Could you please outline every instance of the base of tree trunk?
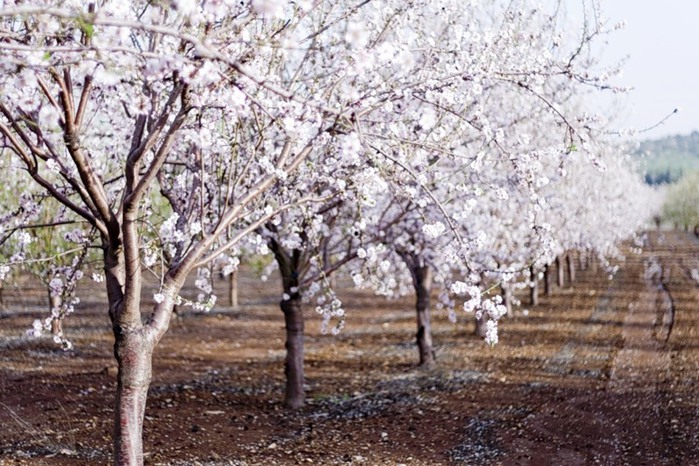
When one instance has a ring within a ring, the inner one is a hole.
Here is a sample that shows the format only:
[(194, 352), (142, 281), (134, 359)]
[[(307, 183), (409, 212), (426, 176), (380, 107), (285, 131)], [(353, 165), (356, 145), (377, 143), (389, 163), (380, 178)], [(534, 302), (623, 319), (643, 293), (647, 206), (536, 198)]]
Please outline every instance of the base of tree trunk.
[(428, 266), (416, 267), (410, 272), (412, 272), (416, 296), (416, 309), (417, 327), (416, 340), (419, 351), (419, 365), (426, 368), (433, 367), (435, 363), (435, 357), (433, 347), (431, 332), (430, 303), (430, 297), (432, 281), (432, 274), (431, 270)]
[(143, 451), (143, 425), (147, 395), (152, 375), (152, 345), (148, 343), (145, 335), (138, 332), (128, 335), (119, 334), (115, 329), (115, 354), (118, 364), (115, 416), (114, 447), (114, 461), (116, 465), (141, 466), (144, 460)]
[(430, 368), (434, 366), (436, 362), (435, 356), (431, 341), (431, 337), (427, 342), (424, 334), (426, 330), (425, 327), (420, 327), (416, 336), (418, 344), (420, 360), (419, 358), (419, 366), (425, 368)]
[(285, 370), (286, 382), (284, 404), (285, 407), (291, 409), (298, 409), (304, 406), (305, 402), (304, 377), (304, 318), (301, 303), (301, 298), (297, 293), (293, 293), (291, 299), (281, 301), (280, 306), (284, 314), (286, 331), (286, 351)]

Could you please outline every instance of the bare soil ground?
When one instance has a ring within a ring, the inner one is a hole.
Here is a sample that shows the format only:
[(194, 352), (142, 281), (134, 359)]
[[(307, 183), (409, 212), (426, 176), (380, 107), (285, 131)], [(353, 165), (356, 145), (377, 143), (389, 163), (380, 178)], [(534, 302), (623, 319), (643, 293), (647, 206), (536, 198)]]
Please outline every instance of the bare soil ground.
[[(684, 232), (651, 233), (642, 254), (629, 251), (613, 281), (601, 269), (579, 272), (576, 282), (541, 298), (539, 306), (523, 305), (501, 324), (501, 343), (492, 349), (473, 335), (474, 323), (464, 315), (453, 325), (438, 311), (433, 317), (439, 367), (430, 371), (416, 369), (415, 324), (411, 300), (392, 302), (347, 290), (342, 297), (349, 312), (347, 328), (337, 337), (318, 334), (319, 321), (309, 309), (306, 365), (309, 402), (301, 411), (291, 412), (282, 409), (284, 334), (276, 284), (263, 284), (246, 275), (241, 280), (241, 307), (234, 311), (223, 306), (208, 314), (185, 314), (176, 320), (157, 350), (144, 430), (147, 464), (154, 465), (590, 465), (699, 465), (699, 340), (699, 242)], [(77, 312), (65, 324), (66, 331), (76, 348), (65, 353), (48, 338), (30, 339), (21, 335), (45, 310), (45, 292), (39, 285), (23, 281), (5, 290), (0, 325), (0, 465), (76, 465), (109, 463), (115, 374), (111, 332), (101, 289), (87, 290)]]

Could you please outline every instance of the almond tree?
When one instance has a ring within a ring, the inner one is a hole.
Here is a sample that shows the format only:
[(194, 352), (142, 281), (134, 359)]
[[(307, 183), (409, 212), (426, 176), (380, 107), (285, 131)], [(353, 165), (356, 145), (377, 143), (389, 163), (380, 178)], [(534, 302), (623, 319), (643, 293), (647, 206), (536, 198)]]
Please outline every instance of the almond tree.
[[(395, 224), (405, 211), (414, 211), (405, 221), (419, 232), (426, 219), (446, 215), (445, 210), (435, 207), (429, 215), (424, 212), (427, 204), (440, 204), (441, 196), (454, 197), (452, 192), (440, 192), (436, 198), (424, 183), (435, 183), (441, 172), (419, 179), (414, 174), (430, 170), (434, 159), (445, 158), (460, 177), (449, 183), (453, 189), (476, 189), (468, 177), (479, 170), (461, 173), (470, 153), (474, 158), (474, 166), (482, 163), (483, 156), (473, 155), (471, 147), (461, 151), (463, 145), (495, 148), (505, 142), (504, 137), (494, 134), (490, 120), (496, 120), (502, 106), (487, 109), (478, 101), (494, 98), (499, 102), (511, 101), (519, 93), (518, 103), (528, 102), (506, 122), (498, 122), (499, 126), (506, 127), (527, 116), (551, 109), (545, 100), (522, 81), (514, 83), (510, 77), (514, 68), (523, 80), (539, 74), (544, 77), (555, 67), (557, 77), (569, 80), (558, 68), (575, 75), (568, 56), (563, 64), (554, 60), (525, 62), (543, 50), (522, 41), (524, 25), (533, 18), (550, 24), (533, 10), (520, 15), (515, 8), (481, 10), (471, 5), (469, 11), (481, 21), (454, 21), (457, 11), (464, 6), (451, 2), (439, 2), (430, 8), (408, 8), (398, 3), (370, 4), (366, 2), (345, 12), (345, 17), (312, 35), (313, 39), (326, 44), (322, 55), (304, 58), (304, 63), (315, 62), (337, 70), (336, 87), (343, 87), (348, 95), (362, 96), (366, 121), (352, 127), (337, 126), (332, 130), (340, 133), (345, 153), (330, 159), (346, 159), (348, 171), (337, 170), (341, 165), (334, 163), (333, 176), (320, 182), (325, 186), (346, 183), (361, 166), (356, 157), (368, 158), (372, 167), (379, 167), (383, 176), (398, 185), (407, 204), (387, 217), (371, 221), (377, 233), (386, 227), (385, 221)], [(287, 332), (287, 376), (286, 405), (297, 406), (303, 402), (303, 316), (301, 302), (307, 291), (301, 284), (321, 243), (328, 241), (333, 231), (323, 231), (321, 241), (309, 228), (317, 219), (313, 210), (300, 214), (286, 213), (260, 231), (278, 263), (283, 285), (282, 308), (285, 316)], [(429, 299), (432, 270), (424, 258), (407, 246), (395, 250), (410, 271), (417, 292), (418, 338), (422, 362), (428, 366), (433, 360), (429, 327)], [(295, 177), (305, 191), (313, 192), (319, 188), (303, 179), (316, 179), (300, 171)], [(320, 206), (314, 212), (330, 212), (332, 221), (317, 221), (319, 225), (337, 225), (336, 211)], [(526, 158), (518, 164), (520, 153), (505, 154), (516, 161), (512, 165), (524, 173)], [(384, 206), (374, 193), (355, 196), (353, 203), (363, 197)], [(349, 60), (338, 68), (336, 63), (346, 49), (350, 52)], [(299, 82), (306, 82), (303, 66), (293, 71)], [(460, 55), (455, 59), (453, 49), (480, 52)], [(417, 64), (420, 71), (417, 75), (408, 73)], [(504, 69), (497, 66), (503, 57), (507, 58)], [(339, 257), (341, 262), (353, 255), (348, 252)], [(550, 31), (535, 35), (540, 42)], [(463, 257), (453, 254), (456, 262), (463, 262)], [(356, 254), (366, 255), (366, 249), (361, 247)], [(383, 241), (395, 241), (384, 233)], [(361, 274), (355, 273), (353, 279), (363, 280)], [(421, 191), (419, 202), (411, 201)], [(500, 89), (514, 91), (509, 96)], [(560, 131), (564, 137), (568, 139), (568, 131)], [(341, 311), (330, 306), (330, 313)], [(531, 56), (522, 55), (523, 47)], [(334, 296), (329, 302), (338, 303)]]
[[(29, 193), (16, 198), (17, 191), (13, 191), (13, 199), (5, 200), (5, 208), (12, 210), (20, 207), (13, 202), (18, 202), (22, 205), (32, 205), (40, 209), (38, 224), (34, 224), (32, 229), (23, 231), (23, 224), (16, 227), (7, 226), (3, 231), (4, 237), (0, 239), (4, 251), (20, 251), (28, 257), (39, 259), (26, 261), (22, 264), (21, 271), (29, 274), (38, 280), (46, 288), (49, 316), (44, 321), (35, 323), (29, 334), (34, 335), (40, 334), (42, 328), (50, 328), (55, 342), (59, 343), (69, 349), (72, 344), (64, 335), (62, 323), (64, 318), (74, 310), (80, 299), (75, 294), (77, 284), (83, 277), (84, 264), (94, 259), (90, 246), (92, 240), (83, 236), (82, 230), (69, 222), (54, 221), (54, 215), (60, 217), (62, 208), (58, 207), (51, 197), (33, 196)], [(43, 228), (42, 225), (54, 225), (54, 228)]]
[[(379, 203), (388, 181), (407, 203), (430, 212), (409, 221), (430, 240), (447, 230), (456, 241), (444, 253), (443, 264), (457, 264), (456, 269), (479, 272), (470, 255), (483, 230), (468, 228), (469, 235), (459, 232), (454, 217), (459, 207), (447, 197), (457, 191), (478, 197), (471, 180), (482, 176), (481, 185), (532, 187), (539, 154), (547, 148), (518, 148), (516, 135), (507, 133), (519, 119), (537, 119), (544, 113), (557, 119), (564, 148), (587, 138), (590, 125), (568, 119), (557, 104), (576, 87), (607, 86), (604, 78), (587, 72), (586, 46), (601, 31), (587, 30), (582, 40), (562, 44), (555, 20), (520, 0), (507, 3), (403, 0), (361, 1), (351, 5), (339, 0), (284, 2), (261, 0), (245, 2), (177, 0), (169, 2), (97, 2), (59, 0), (0, 7), (4, 35), (0, 45), (0, 133), (7, 163), (26, 183), (27, 193), (53, 197), (64, 209), (46, 226), (31, 212), (5, 212), (19, 233), (73, 221), (102, 253), (102, 267), (115, 339), (114, 353), (119, 366), (115, 416), (114, 454), (116, 464), (143, 464), (141, 433), (154, 348), (167, 330), (175, 303), (205, 308), (215, 303), (207, 284), (207, 265), (274, 220), (281, 212), (313, 205), (316, 213), (335, 199)], [(515, 184), (497, 173), (460, 170), (464, 162), (480, 164), (485, 155), (511, 167)], [(151, 314), (144, 320), (141, 316), (143, 275), (152, 273), (161, 283)], [(469, 283), (453, 281), (458, 291), (471, 290), (470, 306), (496, 319), (500, 310), (481, 298), (474, 278)], [(189, 303), (178, 295), (187, 276), (197, 270), (201, 297)], [(21, 246), (8, 257), (3, 268), (31, 260)], [(434, 193), (441, 180), (459, 175), (444, 192)], [(362, 173), (360, 184), (347, 183), (348, 173)], [(531, 208), (536, 205), (536, 189), (524, 198)], [(354, 141), (343, 151), (334, 151), (347, 137)], [(382, 246), (376, 246), (365, 258), (380, 257)]]
[(326, 204), (296, 209), (290, 209), (276, 217), (258, 231), (274, 256), (281, 280), (282, 292), (280, 307), (284, 317), (286, 333), (285, 384), (284, 405), (294, 410), (305, 404), (304, 376), (304, 352), (305, 320), (303, 305), (315, 298), (317, 303), (316, 311), (324, 316), (322, 332), (327, 332), (331, 317), (339, 319), (332, 329), (333, 333), (338, 333), (344, 322), (344, 311), (329, 279), (330, 275), (356, 256), (356, 244), (361, 231), (358, 225), (362, 222), (352, 215), (356, 211), (349, 199), (345, 198)]
[[(554, 262), (571, 251), (579, 251), (594, 254), (609, 269), (609, 260), (621, 256), (618, 246), (622, 240), (637, 239), (639, 233), (659, 211), (662, 198), (656, 189), (644, 183), (640, 167), (631, 155), (627, 144), (607, 138), (587, 147), (580, 148), (582, 157), (576, 157), (566, 167), (565, 173), (549, 185), (542, 195), (543, 209), (540, 216), (553, 234), (549, 252), (538, 260), (539, 264), (549, 267)], [(585, 159), (594, 155), (594, 164), (585, 163)], [(563, 268), (561, 263), (559, 273)]]
[[(391, 110), (381, 117), (382, 128), (362, 127), (363, 142), (380, 158), (391, 160), (391, 176), (402, 180), (390, 198), (384, 199), (365, 217), (383, 246), (380, 253), (375, 245), (363, 248), (364, 263), (356, 266), (351, 273), (363, 283), (389, 296), (415, 288), (418, 327), (417, 338), (421, 364), (433, 364), (429, 320), (430, 285), (433, 281), (441, 287), (439, 304), (454, 308), (454, 295), (467, 295), (465, 308), (487, 322), (487, 342), (497, 342), (497, 319), (505, 312), (499, 298), (485, 297), (494, 285), (514, 280), (551, 249), (551, 229), (540, 214), (544, 189), (573, 156), (576, 146), (588, 145), (607, 132), (607, 122), (576, 107), (576, 95), (614, 90), (607, 82), (609, 70), (595, 71), (594, 57), (586, 53), (597, 38), (609, 32), (604, 24), (590, 19), (579, 36), (567, 36), (557, 16), (528, 6), (527, 2), (493, 3), (473, 12), (467, 21), (457, 21), (456, 4), (439, 4), (446, 14), (430, 21), (430, 26), (421, 28), (421, 13), (408, 12), (395, 21), (405, 20), (418, 49), (429, 51), (434, 68), (459, 74), (461, 80), (432, 80), (433, 67), (427, 67), (417, 75), (425, 84), (412, 86), (410, 96), (394, 96), (376, 111)], [(403, 214), (397, 223), (385, 214), (392, 209)], [(590, 166), (595, 158), (586, 154)]]
[[(569, 97), (571, 77), (583, 85), (592, 85), (595, 78), (584, 75), (586, 63), (576, 64), (576, 56), (592, 37), (584, 37), (570, 53), (554, 56), (548, 51), (558, 38), (554, 19), (526, 6), (525, 2), (485, 7), (442, 1), (429, 4), (361, 3), (360, 7), (346, 11), (347, 22), (338, 21), (312, 36), (326, 45), (323, 54), (307, 61), (333, 61), (323, 65), (338, 70), (337, 86), (344, 88), (347, 95), (362, 96), (366, 118), (361, 125), (335, 130), (352, 132), (346, 139), (356, 139), (363, 156), (397, 185), (401, 196), (397, 213), (410, 211), (402, 228), (392, 225), (396, 235), (386, 235), (383, 220), (373, 219), (373, 226), (407, 266), (417, 293), (418, 339), (422, 362), (427, 365), (433, 363), (429, 327), (429, 298), (433, 267), (416, 244), (426, 220), (435, 225), (444, 225), (438, 218), (453, 215), (438, 205), (448, 200), (454, 209), (460, 209), (455, 192), (470, 195), (494, 187), (489, 173), (480, 174), (485, 152), (493, 151), (499, 164), (488, 168), (494, 173), (507, 164), (506, 171), (519, 179), (516, 183), (499, 182), (497, 191), (500, 196), (519, 183), (530, 184), (537, 156), (512, 145), (502, 130), (519, 131), (520, 121), (536, 116), (537, 125), (562, 125), (561, 140), (553, 156), (558, 158), (574, 140), (581, 137), (551, 101), (560, 95)], [(298, 236), (309, 218), (299, 217), (285, 240), (276, 226), (270, 244), (280, 266), (286, 295), (296, 297), (298, 268), (305, 269), (306, 265), (295, 260), (309, 256), (296, 247), (284, 251), (281, 245), (284, 240), (300, 245), (306, 240)], [(470, 247), (452, 224), (450, 233), (443, 237), (447, 244), (457, 240), (460, 244), (448, 259), (434, 258), (462, 265)], [(336, 67), (343, 48), (350, 48), (348, 64)], [(447, 179), (451, 191), (434, 192), (434, 186)], [(555, 121), (540, 122), (540, 114), (555, 114)], [(396, 247), (405, 233), (412, 238)], [(432, 255), (440, 256), (442, 250), (435, 246)], [(295, 73), (305, 82), (303, 68)], [(282, 307), (298, 309), (287, 300)], [(458, 220), (468, 223), (470, 219), (462, 215)], [(381, 208), (386, 203), (375, 200)], [(470, 267), (461, 265), (460, 272)], [(468, 241), (480, 240), (472, 236)]]

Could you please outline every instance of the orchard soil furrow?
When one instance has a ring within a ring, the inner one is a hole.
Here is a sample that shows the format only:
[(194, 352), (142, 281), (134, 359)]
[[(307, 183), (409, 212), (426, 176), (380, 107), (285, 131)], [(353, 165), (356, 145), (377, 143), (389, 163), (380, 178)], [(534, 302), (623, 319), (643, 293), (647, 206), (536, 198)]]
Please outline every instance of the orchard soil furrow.
[[(181, 311), (157, 350), (143, 431), (147, 465), (533, 465), (699, 465), (699, 241), (688, 232), (650, 232), (641, 251), (630, 246), (612, 279), (601, 264), (576, 271), (576, 281), (540, 297), (538, 306), (529, 306), (526, 289), (516, 293), (521, 302), (500, 325), (500, 343), (492, 349), (475, 335), (473, 318), (460, 312), (456, 325), (449, 322), (445, 312), (433, 310), (433, 333), (438, 365), (432, 370), (418, 369), (412, 297), (390, 302), (339, 284), (339, 293), (348, 313), (347, 326), (338, 336), (320, 335), (320, 320), (309, 306), (307, 317), (306, 359), (307, 405), (294, 413), (282, 408), (284, 345), (283, 316), (277, 305), (281, 291), (276, 283), (258, 281), (251, 270), (240, 271), (240, 308), (230, 309), (225, 300), (208, 315)], [(46, 290), (24, 275), (3, 287), (0, 319), (0, 465), (99, 465), (111, 462), (112, 410), (116, 371), (104, 291), (96, 284), (81, 290), (82, 302), (63, 325), (75, 348), (64, 353), (48, 336), (33, 340), (23, 335), (35, 319), (45, 316)], [(224, 279), (216, 283), (218, 296), (227, 296)], [(143, 301), (151, 302), (154, 289), (146, 290)]]

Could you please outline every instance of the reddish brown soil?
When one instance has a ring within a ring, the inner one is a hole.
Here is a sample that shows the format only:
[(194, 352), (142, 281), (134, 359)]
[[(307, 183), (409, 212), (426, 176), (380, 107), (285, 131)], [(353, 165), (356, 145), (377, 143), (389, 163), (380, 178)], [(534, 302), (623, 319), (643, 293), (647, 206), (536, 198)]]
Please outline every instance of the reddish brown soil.
[[(158, 348), (144, 429), (147, 464), (156, 465), (458, 465), (699, 465), (699, 401), (697, 385), (699, 377), (699, 288), (691, 270), (699, 270), (699, 243), (691, 235), (667, 232), (653, 235), (641, 255), (630, 251), (613, 281), (601, 269), (579, 272), (577, 282), (542, 298), (539, 307), (521, 306), (501, 324), (501, 344), (491, 349), (473, 334), (473, 323), (465, 315), (453, 326), (438, 312), (434, 317), (434, 338), (438, 348), (438, 367), (430, 372), (416, 369), (415, 324), (410, 300), (389, 303), (365, 294), (343, 293), (349, 315), (347, 328), (337, 337), (319, 335), (317, 317), (309, 312), (306, 367), (309, 401), (304, 409), (290, 413), (281, 407), (283, 380), (283, 322), (274, 287), (243, 276), (240, 310), (221, 308), (207, 315), (185, 314), (178, 319)], [(101, 290), (89, 290), (76, 313), (64, 325), (76, 348), (64, 353), (48, 339), (31, 339), (21, 336), (45, 307), (43, 289), (24, 281), (19, 288), (6, 288), (0, 320), (0, 464), (62, 465), (109, 464), (115, 368), (111, 353), (112, 337)]]

